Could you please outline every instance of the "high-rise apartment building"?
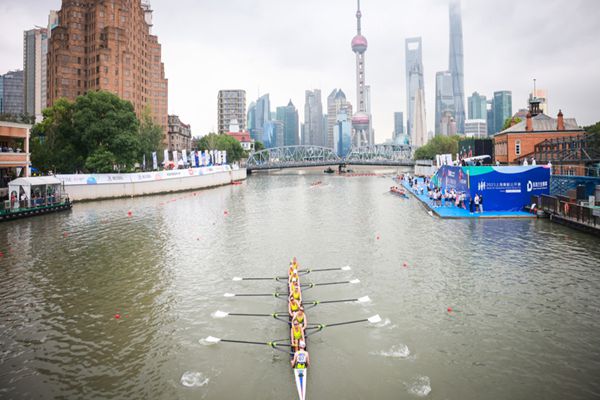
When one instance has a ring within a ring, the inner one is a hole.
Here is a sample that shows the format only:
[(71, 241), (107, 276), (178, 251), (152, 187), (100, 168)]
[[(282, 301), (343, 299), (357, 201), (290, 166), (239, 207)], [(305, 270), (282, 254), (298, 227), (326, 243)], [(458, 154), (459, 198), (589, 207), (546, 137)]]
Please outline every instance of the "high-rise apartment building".
[(220, 90), (218, 94), (218, 133), (223, 134), (229, 132), (229, 125), (232, 120), (237, 120), (239, 126), (242, 131), (246, 130), (246, 94), (245, 90)]
[(306, 90), (305, 95), (305, 107), (304, 116), (305, 120), (304, 125), (304, 139), (303, 144), (309, 145), (324, 146), (326, 145), (324, 132), (323, 131), (323, 116), (321, 96), (321, 91), (317, 89), (312, 90), (314, 91)]
[(48, 83), (48, 106), (52, 105), (56, 100), (63, 97), (72, 100), (90, 90), (103, 90), (111, 92), (132, 103), (139, 118), (148, 105), (154, 122), (163, 128), (166, 144), (168, 128), (168, 84), (161, 59), (161, 47), (156, 36), (151, 34), (152, 20), (152, 11), (146, 0), (115, 0), (107, 1), (85, 0), (63, 0), (58, 16), (57, 25), (49, 32), (47, 77)]
[(283, 138), (283, 146), (291, 146), (300, 144), (299, 135), (299, 121), (298, 112), (296, 108), (290, 98), (290, 100), (287, 106), (277, 107), (276, 112), (276, 119), (283, 122), (283, 129), (284, 133)]
[(21, 70), (16, 70), (14, 71), (10, 71), (3, 75), (0, 75), (2, 90), (1, 96), (2, 96), (1, 114), (9, 114), (15, 116), (19, 116), (25, 113), (24, 104), (24, 72)]
[(414, 38), (409, 38), (405, 40), (406, 78), (407, 100), (406, 99), (407, 109), (407, 133), (410, 137), (411, 141), (415, 139), (414, 135), (415, 115), (415, 100), (417, 91), (420, 90), (424, 93), (424, 80), (422, 58), (422, 40), (419, 36)]
[(335, 149), (334, 140), (334, 128), (337, 124), (337, 119), (338, 115), (343, 108), (346, 112), (350, 111), (348, 115), (352, 116), (352, 105), (348, 102), (344, 92), (340, 89), (334, 89), (327, 98), (327, 114), (328, 118), (327, 127), (327, 147)]
[(468, 137), (483, 138), (487, 137), (487, 124), (486, 119), (469, 119), (465, 121), (465, 130), (464, 134)]
[[(437, 135), (444, 134), (442, 130), (442, 118), (448, 112), (453, 118), (455, 114), (455, 100), (453, 90), (453, 81), (451, 73), (447, 71), (436, 72), (436, 89), (435, 106), (436, 104), (435, 113), (435, 134)], [(446, 132), (445, 135), (449, 135)]]
[(25, 113), (35, 117), (37, 123), (42, 120), (42, 110), (46, 108), (47, 98), (47, 62), (48, 44), (47, 29), (43, 28), (36, 28), (24, 32), (23, 58), (24, 68), (24, 103)]
[(449, 50), (449, 70), (452, 75), (452, 80), (454, 100), (454, 114), (457, 125), (457, 129), (459, 133), (464, 133), (465, 110), (464, 91), (464, 64), (463, 41), (462, 27), (461, 6), (460, 0), (451, 0), (449, 4), (450, 52)]
[(512, 116), (512, 91), (498, 91), (494, 92), (493, 103), (493, 109), (494, 127), (493, 134), (497, 133), (501, 131), (504, 125), (506, 119)]
[(398, 135), (404, 134), (404, 113), (402, 112), (394, 112), (394, 130), (393, 135), (394, 141)]
[(487, 119), (487, 101), (486, 96), (481, 95), (475, 91), (468, 99), (468, 119), (472, 120), (475, 119)]

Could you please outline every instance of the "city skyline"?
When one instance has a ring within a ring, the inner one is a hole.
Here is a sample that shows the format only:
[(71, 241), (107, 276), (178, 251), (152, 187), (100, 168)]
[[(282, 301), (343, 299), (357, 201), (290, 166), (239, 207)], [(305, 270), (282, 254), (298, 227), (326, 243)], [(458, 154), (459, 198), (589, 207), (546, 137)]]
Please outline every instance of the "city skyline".
[[(325, 93), (341, 87), (350, 99), (356, 98), (354, 69), (347, 67), (354, 62), (354, 55), (348, 51), (348, 37), (356, 32), (356, 2), (334, 0), (325, 4), (313, 0), (299, 4), (282, 4), (269, 0), (264, 0), (252, 5), (236, 0), (220, 4), (184, 2), (175, 10), (162, 0), (153, 0), (154, 20), (153, 33), (159, 36), (163, 49), (166, 76), (169, 80), (169, 113), (179, 115), (191, 124), (195, 136), (217, 130), (215, 97), (220, 89), (238, 88), (247, 90), (248, 99), (257, 99), (259, 94), (270, 93), (273, 108), (286, 105), (290, 98), (302, 113), (305, 90), (318, 88)], [(554, 116), (561, 108), (585, 126), (597, 120), (593, 97), (600, 80), (596, 72), (600, 67), (599, 44), (593, 40), (592, 24), (570, 24), (574, 18), (598, 18), (600, 7), (591, 1), (549, 1), (542, 8), (513, 1), (490, 6), (471, 0), (462, 0), (462, 17), (465, 63), (465, 96), (475, 91), (490, 98), (494, 91), (509, 90), (513, 92), (513, 111), (524, 108), (535, 77), (539, 86), (547, 89), (550, 101), (549, 115)], [(417, 4), (399, 5), (362, 0), (363, 30), (369, 33), (369, 83), (372, 88), (372, 110), (376, 143), (392, 137), (394, 111), (405, 110), (404, 39), (415, 36), (422, 36), (427, 126), (433, 128), (435, 113), (435, 72), (448, 69), (448, 0), (426, 0)], [(48, 11), (60, 8), (60, 0), (42, 1), (31, 0), (23, 4), (3, 3), (0, 7), (3, 16), (11, 15), (0, 24), (0, 73), (23, 68), (22, 32), (47, 23)], [(251, 31), (232, 30), (215, 35), (223, 21), (252, 27)], [(279, 16), (274, 23), (248, 25), (249, 19), (261, 20), (273, 15)], [(549, 26), (545, 22), (558, 12), (565, 17)], [(290, 26), (302, 24), (302, 34), (289, 34)], [(510, 55), (502, 60), (494, 54)], [(510, 21), (511, 29), (506, 31), (506, 21)]]

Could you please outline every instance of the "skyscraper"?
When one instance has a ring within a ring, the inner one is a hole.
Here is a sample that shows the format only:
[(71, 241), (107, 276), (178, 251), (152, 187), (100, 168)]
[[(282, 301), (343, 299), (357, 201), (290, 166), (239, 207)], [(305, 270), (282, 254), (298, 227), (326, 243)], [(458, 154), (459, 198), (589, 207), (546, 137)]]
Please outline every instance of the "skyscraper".
[(424, 83), (422, 57), (422, 40), (419, 36), (414, 38), (409, 38), (405, 40), (406, 74), (406, 78), (407, 98), (406, 102), (407, 106), (407, 134), (410, 136), (411, 142), (415, 139), (414, 134), (415, 112), (415, 99), (417, 91), (420, 90), (424, 91)]
[(403, 112), (394, 112), (394, 132), (393, 136), (394, 140), (395, 140), (397, 136), (403, 134), (404, 132), (404, 116)]
[(237, 120), (239, 127), (242, 131), (246, 130), (246, 92), (243, 90), (220, 90), (218, 93), (218, 133), (221, 134), (229, 132), (229, 125), (232, 120)]
[(336, 123), (333, 130), (334, 136), (334, 146), (333, 148), (336, 154), (341, 157), (345, 157), (350, 150), (351, 146), (352, 125), (351, 120), (351, 108), (341, 108), (336, 117)]
[(451, 130), (447, 130), (442, 129), (442, 120), (444, 115), (448, 113), (453, 117), (455, 113), (455, 101), (452, 83), (453, 82), (451, 73), (447, 71), (436, 72), (436, 95), (435, 102), (436, 106), (435, 111), (435, 134), (439, 135), (443, 134), (448, 135)]
[(283, 122), (283, 129), (284, 133), (282, 145), (287, 146), (297, 145), (300, 144), (299, 139), (299, 121), (298, 112), (296, 108), (290, 98), (290, 100), (287, 106), (277, 107), (276, 113), (277, 117), (276, 119)]
[(512, 91), (499, 91), (495, 92), (494, 91), (493, 106), (494, 129), (493, 134), (497, 133), (501, 131), (504, 125), (506, 119), (512, 116)]
[(270, 101), (269, 94), (265, 94), (259, 98), (256, 102), (255, 111), (255, 115), (254, 128), (251, 134), (252, 139), (259, 141), (263, 140), (264, 127), (265, 123), (271, 120)]
[(152, 20), (152, 11), (146, 0), (114, 0), (110, 2), (86, 0), (78, 1), (63, 0), (61, 9), (58, 13), (58, 25), (53, 28), (49, 36), (47, 77), (48, 87), (48, 105), (51, 106), (58, 99), (63, 97), (72, 100), (88, 91), (103, 90), (111, 92), (132, 103), (139, 118), (148, 105), (154, 122), (163, 128), (165, 143), (168, 129), (168, 83), (164, 73), (164, 66), (161, 60), (161, 47), (156, 36), (151, 34)]
[(251, 136), (251, 138), (254, 138), (254, 133), (256, 126), (256, 104), (255, 102), (251, 102), (248, 107), (247, 116), (247, 129)]
[(487, 101), (486, 96), (481, 95), (475, 91), (468, 99), (468, 119), (487, 119)]
[(454, 99), (454, 113), (457, 126), (458, 133), (464, 133), (465, 110), (464, 101), (464, 64), (463, 41), (462, 28), (461, 5), (460, 0), (451, 0), (449, 6), (450, 47), (449, 56), (449, 70), (452, 75), (452, 79)]
[(24, 89), (25, 93), (24, 104), (25, 111), (28, 115), (35, 116), (36, 122), (42, 121), (42, 110), (46, 108), (47, 100), (47, 60), (48, 44), (47, 29), (43, 28), (36, 28), (24, 32), (23, 61), (24, 59)]
[(422, 89), (418, 89), (415, 95), (414, 116), (414, 124), (413, 135), (411, 135), (411, 144), (416, 147), (419, 147), (424, 145), (428, 142), (429, 136), (427, 132), (426, 125), (426, 115), (425, 106), (424, 93)]
[(327, 129), (327, 135), (328, 139), (327, 143), (327, 147), (334, 148), (335, 150), (334, 139), (334, 128), (337, 124), (338, 115), (342, 109), (349, 110), (349, 118), (352, 114), (352, 105), (348, 102), (344, 92), (340, 89), (334, 89), (330, 94), (327, 99), (327, 114), (328, 118)]
[(17, 70), (13, 71), (10, 71), (3, 75), (0, 75), (0, 80), (2, 80), (2, 114), (10, 114), (14, 116), (19, 116), (24, 113), (24, 72), (21, 70)]
[(325, 140), (325, 136), (323, 130), (323, 116), (321, 96), (321, 91), (317, 89), (312, 90), (314, 91), (306, 90), (305, 95), (305, 106), (304, 119), (305, 117), (304, 127), (303, 144), (310, 145), (322, 146), (326, 145)]
[(368, 110), (370, 108), (368, 96), (368, 90), (365, 84), (365, 55), (368, 45), (367, 39), (361, 34), (361, 20), (362, 14), (360, 8), (360, 0), (357, 0), (357, 10), (356, 14), (357, 24), (357, 34), (352, 40), (351, 47), (356, 56), (356, 74), (357, 96), (357, 112), (352, 119), (352, 124), (354, 131), (354, 137), (353, 142), (357, 145), (373, 144), (374, 142), (371, 117)]

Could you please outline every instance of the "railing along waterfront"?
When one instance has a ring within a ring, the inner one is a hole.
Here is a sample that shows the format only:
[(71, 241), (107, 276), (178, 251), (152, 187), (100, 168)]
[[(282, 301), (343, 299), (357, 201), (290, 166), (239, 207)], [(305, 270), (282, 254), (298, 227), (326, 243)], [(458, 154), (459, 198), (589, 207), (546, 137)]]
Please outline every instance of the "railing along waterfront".
[[(539, 208), (552, 215), (556, 215), (579, 223), (594, 227), (600, 227), (600, 209), (578, 204), (563, 196), (553, 197), (555, 196), (541, 195), (538, 200), (540, 205)], [(533, 197), (531, 202), (535, 202)]]

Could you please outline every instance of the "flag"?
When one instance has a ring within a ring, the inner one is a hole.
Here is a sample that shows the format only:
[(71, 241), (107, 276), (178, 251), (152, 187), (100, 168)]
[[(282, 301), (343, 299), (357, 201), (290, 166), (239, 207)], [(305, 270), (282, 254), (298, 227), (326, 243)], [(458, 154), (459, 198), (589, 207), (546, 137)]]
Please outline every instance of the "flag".
[(182, 157), (184, 165), (187, 165), (188, 163), (188, 161), (186, 149), (183, 149), (182, 152)]
[(164, 151), (163, 166), (166, 167), (169, 161), (169, 153), (168, 149), (165, 149)]
[(158, 169), (157, 154), (156, 152), (152, 152), (153, 166), (153, 170), (157, 170)]
[(225, 151), (223, 151), (222, 163), (225, 164), (227, 164), (226, 160), (227, 152)]
[(146, 158), (144, 153), (143, 156), (142, 169), (145, 170), (146, 168)]
[(196, 167), (200, 166), (200, 161), (198, 151), (195, 151), (194, 154), (194, 159), (195, 165)]
[(177, 150), (173, 150), (172, 152), (173, 156), (173, 161), (176, 166), (178, 165), (178, 154)]

